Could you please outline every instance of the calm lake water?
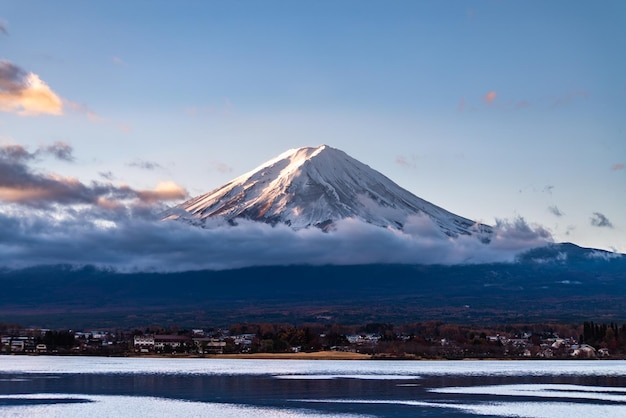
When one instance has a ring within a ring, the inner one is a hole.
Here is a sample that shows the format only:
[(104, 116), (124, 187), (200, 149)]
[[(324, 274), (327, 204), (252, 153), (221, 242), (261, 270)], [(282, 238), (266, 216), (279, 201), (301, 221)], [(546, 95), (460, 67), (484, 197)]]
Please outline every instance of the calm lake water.
[(626, 417), (626, 361), (393, 361), (166, 359), (31, 356), (5, 356), (0, 356), (0, 417), (123, 417), (130, 416), (239, 417), (243, 416), (266, 417), (400, 417), (404, 416), (447, 417), (603, 417)]

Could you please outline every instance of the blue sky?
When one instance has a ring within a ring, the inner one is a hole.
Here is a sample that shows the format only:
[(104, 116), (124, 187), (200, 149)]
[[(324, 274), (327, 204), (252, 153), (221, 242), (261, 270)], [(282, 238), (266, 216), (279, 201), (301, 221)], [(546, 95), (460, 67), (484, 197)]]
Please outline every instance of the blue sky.
[[(570, 241), (580, 245), (626, 252), (626, 3), (622, 1), (389, 1), (232, 1), (106, 1), (7, 1), (0, 10), (0, 146), (19, 146), (28, 152), (28, 172), (70, 178), (84, 186), (108, 184), (127, 198), (169, 203), (211, 190), (288, 149), (323, 144), (338, 148), (376, 169), (415, 194), (454, 213), (486, 223), (521, 217), (550, 231), (556, 241)], [(1, 197), (7, 205), (16, 203), (6, 185)], [(33, 87), (33, 76), (43, 83)]]

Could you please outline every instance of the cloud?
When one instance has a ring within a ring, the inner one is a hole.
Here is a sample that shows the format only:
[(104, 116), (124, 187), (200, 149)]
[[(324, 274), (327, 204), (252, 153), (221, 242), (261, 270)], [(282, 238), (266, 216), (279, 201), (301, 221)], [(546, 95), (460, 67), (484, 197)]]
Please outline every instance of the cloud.
[(57, 142), (52, 145), (40, 147), (37, 151), (31, 153), (20, 145), (7, 145), (0, 147), (0, 202), (36, 208), (48, 208), (54, 205), (89, 205), (105, 208), (124, 208), (134, 205), (153, 205), (161, 202), (181, 199), (187, 197), (187, 192), (181, 187), (169, 182), (159, 184), (154, 190), (136, 190), (127, 186), (116, 186), (110, 183), (93, 182), (89, 184), (85, 184), (74, 178), (36, 172), (28, 164), (36, 158), (42, 155), (50, 155), (58, 159), (69, 161), (73, 161), (72, 148), (63, 142)]
[(570, 92), (557, 96), (551, 98), (552, 102), (552, 107), (557, 108), (555, 107), (560, 107), (571, 103), (576, 100), (581, 99), (586, 99), (589, 97), (589, 93), (587, 91), (579, 90), (574, 91)]
[(562, 211), (556, 206), (549, 206), (548, 209), (552, 214), (558, 217), (562, 217), (564, 215)]
[(115, 179), (115, 175), (110, 171), (105, 171), (107, 172), (98, 172), (99, 176), (107, 180), (111, 181)]
[(71, 109), (76, 112), (84, 114), (91, 122), (103, 122), (107, 120), (96, 113), (96, 112), (90, 109), (87, 105), (66, 100), (63, 102)]
[(227, 164), (222, 162), (211, 162), (210, 164), (213, 168), (214, 169), (221, 173), (225, 174), (233, 172), (233, 168)]
[(57, 140), (54, 144), (40, 148), (43, 152), (52, 155), (56, 158), (60, 160), (68, 161), (69, 162), (74, 161), (73, 152), (73, 148), (68, 144)]
[(126, 64), (127, 63), (120, 58), (120, 57), (115, 56), (111, 59), (114, 64), (119, 65), (125, 66)]
[(237, 227), (212, 219), (206, 229), (173, 220), (161, 221), (157, 212), (102, 211), (90, 210), (74, 211), (70, 216), (61, 216), (43, 210), (27, 216), (23, 212), (7, 213), (0, 212), (0, 228), (7, 232), (0, 237), (0, 252), (3, 260), (10, 260), (6, 266), (16, 268), (41, 264), (93, 265), (126, 272), (139, 271), (169, 272), (208, 269), (229, 269), (250, 266), (303, 264), (318, 265), (342, 265), (378, 263), (445, 264), (500, 262), (512, 262), (519, 252), (551, 242), (551, 237), (543, 229), (530, 226), (522, 219), (501, 222), (495, 228), (492, 242), (486, 245), (471, 236), (447, 237), (427, 216), (416, 216), (408, 221), (406, 227), (410, 232), (385, 229), (353, 219), (347, 219), (337, 222), (335, 230), (327, 233), (315, 228), (294, 230), (284, 225), (272, 225), (239, 219)]
[(602, 227), (613, 228), (613, 225), (609, 219), (603, 214), (599, 212), (594, 212), (592, 217), (591, 220), (591, 225), (597, 227)]
[(483, 101), (487, 104), (491, 104), (495, 101), (496, 97), (496, 92), (494, 91), (490, 91), (483, 97)]
[(50, 145), (40, 146), (35, 152), (30, 152), (23, 146), (16, 144), (0, 145), (0, 157), (12, 161), (22, 161), (35, 159), (41, 156), (50, 155), (57, 159), (70, 162), (74, 160), (72, 146), (61, 141), (57, 141)]
[(40, 114), (61, 115), (63, 112), (63, 102), (61, 98), (49, 88), (49, 86), (44, 82), (34, 73), (26, 71), (6, 60), (0, 61), (0, 111), (16, 113), (21, 116), (42, 115)]
[(155, 162), (151, 161), (140, 160), (136, 160), (128, 164), (128, 166), (131, 167), (139, 168), (145, 170), (153, 170), (162, 168), (163, 167), (159, 164)]
[(32, 159), (36, 157), (36, 153), (31, 153), (24, 147), (20, 145), (14, 144), (10, 144), (8, 145), (2, 145), (0, 148), (0, 157), (16, 161), (22, 161)]
[(413, 155), (412, 155), (408, 157), (404, 156), (397, 156), (395, 160), (396, 164), (400, 165), (404, 167), (415, 168), (417, 164), (417, 156)]
[(496, 221), (495, 232), (495, 236), (491, 242), (495, 244), (496, 248), (512, 250), (519, 252), (527, 249), (541, 246), (553, 242), (553, 238), (550, 232), (541, 225), (534, 225), (528, 224), (523, 217), (518, 217), (513, 220), (500, 219)]
[(137, 192), (137, 196), (141, 201), (149, 203), (164, 201), (179, 200), (188, 197), (188, 193), (185, 189), (173, 182), (168, 181), (159, 183), (154, 190), (140, 191)]
[(2, 34), (8, 36), (9, 34), (9, 33), (6, 27), (6, 22), (0, 19), (0, 34)]
[(624, 170), (625, 166), (623, 163), (615, 163), (611, 168), (612, 171), (617, 171)]

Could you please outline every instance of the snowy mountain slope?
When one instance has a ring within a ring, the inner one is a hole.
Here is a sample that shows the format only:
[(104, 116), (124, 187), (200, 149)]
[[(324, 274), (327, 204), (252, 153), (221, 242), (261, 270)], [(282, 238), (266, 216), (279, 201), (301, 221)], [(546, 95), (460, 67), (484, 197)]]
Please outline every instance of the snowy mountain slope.
[(179, 205), (166, 213), (164, 219), (176, 219), (203, 226), (208, 218), (218, 217), (234, 224), (237, 218), (243, 218), (272, 224), (283, 223), (297, 229), (313, 226), (325, 229), (331, 228), (335, 221), (347, 218), (354, 218), (382, 227), (402, 230), (410, 216), (425, 215), (431, 218), (446, 235), (454, 237), (461, 235), (477, 235), (483, 242), (488, 242), (492, 231), (490, 227), (453, 214), (420, 198), (402, 188), (383, 175), (337, 149), (323, 145), (289, 150), (251, 171), (208, 193), (198, 196)]

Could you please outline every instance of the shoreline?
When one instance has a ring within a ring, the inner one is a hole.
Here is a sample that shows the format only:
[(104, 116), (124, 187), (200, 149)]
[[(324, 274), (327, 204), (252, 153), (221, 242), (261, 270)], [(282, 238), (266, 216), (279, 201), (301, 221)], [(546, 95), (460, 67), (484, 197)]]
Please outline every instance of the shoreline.
[(367, 360), (372, 359), (371, 355), (367, 354), (348, 352), (326, 351), (319, 352), (282, 353), (264, 353), (242, 354), (221, 354), (209, 355), (209, 358), (234, 359), (267, 359), (278, 360), (282, 359), (295, 360)]

